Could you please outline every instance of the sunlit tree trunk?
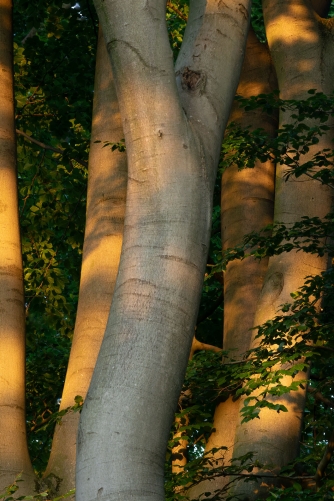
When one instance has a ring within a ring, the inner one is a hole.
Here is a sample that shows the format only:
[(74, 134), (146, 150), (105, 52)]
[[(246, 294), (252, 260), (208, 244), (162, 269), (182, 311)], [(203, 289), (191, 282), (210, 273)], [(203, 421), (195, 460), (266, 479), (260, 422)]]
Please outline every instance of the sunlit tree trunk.
[[(241, 170), (235, 165), (229, 166), (224, 172), (222, 178), (221, 218), (223, 250), (241, 244), (245, 235), (252, 231), (258, 231), (273, 221), (274, 180), (274, 166), (270, 161), (263, 163), (256, 161), (255, 167)], [(268, 260), (257, 261), (252, 258), (230, 262), (224, 275), (224, 322), (223, 349), (229, 351), (229, 356), (235, 360), (240, 360), (245, 352), (250, 347), (255, 311), (268, 264)], [(248, 35), (245, 58), (236, 95), (246, 98), (263, 93), (269, 93), (278, 87), (269, 52), (268, 46), (259, 42), (254, 32), (250, 30)], [(235, 401), (232, 394), (228, 399), (217, 406), (214, 417), (213, 432), (210, 436), (206, 445), (206, 453), (215, 448), (228, 447), (214, 454), (215, 466), (228, 466), (232, 457), (235, 434), (239, 411), (239, 400)], [(271, 136), (275, 135), (277, 127), (277, 117), (267, 115), (260, 110), (246, 112), (235, 103), (229, 120), (243, 127), (262, 128)], [(222, 489), (231, 479), (223, 476), (210, 481), (205, 481), (191, 489), (191, 497), (196, 498), (202, 493)]]
[[(332, 28), (333, 24), (332, 20), (325, 21), (317, 16), (307, 0), (265, 0), (263, 3), (266, 29), (269, 46), (276, 69), (281, 97), (285, 99), (302, 99), (308, 97), (307, 90), (314, 89), (328, 94), (333, 91), (333, 43)], [(236, 435), (235, 456), (237, 457), (250, 450), (256, 451), (259, 459), (279, 467), (294, 459), (299, 450), (300, 430), (304, 406), (304, 392), (300, 390), (278, 400), (287, 407), (289, 412), (276, 414), (271, 411), (262, 411), (260, 418), (239, 426)], [(292, 252), (270, 258), (262, 292), (256, 312), (254, 325), (258, 325), (274, 317), (282, 304), (291, 301), (290, 293), (297, 290), (303, 283), (306, 276), (318, 274), (327, 267), (327, 258), (314, 255)], [(286, 182), (283, 177), (287, 167), (282, 165), (277, 167), (276, 176), (275, 203), (274, 220), (288, 224), (300, 220), (304, 215), (323, 217), (331, 209), (331, 194), (328, 188), (305, 176), (298, 178), (291, 178)], [(264, 495), (259, 485), (249, 484), (238, 484), (235, 493), (247, 495), (251, 499), (258, 499)], [(324, 135), (320, 140), (301, 161), (308, 161), (316, 151), (332, 147), (332, 137)], [(281, 112), (280, 126), (292, 120), (288, 112)], [(313, 125), (310, 120), (306, 125)]]
[(15, 137), (12, 50), (12, 2), (8, 0), (0, 0), (0, 149), (1, 153), (0, 160), (0, 490), (13, 483), (16, 475), (23, 473), (18, 495), (32, 494), (34, 490), (34, 474), (27, 449), (25, 411), (25, 324), (23, 278), (20, 235), (19, 226)]
[(163, 470), (167, 440), (184, 376), (194, 330), (209, 241), (213, 187), (223, 133), (239, 77), (249, 17), (249, 4), (245, 1), (196, 1), (191, 3), (189, 20), (176, 70), (178, 84), (177, 88), (165, 20), (166, 0), (126, 2), (119, 0), (111, 2), (96, 0), (96, 5), (112, 61), (127, 147), (129, 173), (123, 247), (120, 266), (106, 332), (80, 421), (78, 440), (77, 496), (80, 501), (106, 498), (112, 501), (121, 499), (159, 501), (164, 499)]
[[(78, 308), (73, 340), (61, 403), (60, 410), (74, 405), (74, 399), (78, 394), (85, 399), (106, 326), (119, 264), (123, 233), (127, 176), (126, 154), (117, 150), (112, 151), (110, 146), (104, 147), (104, 141), (119, 143), (124, 137), (122, 126), (110, 63), (102, 33), (100, 28), (98, 42), (94, 92), (92, 128), (89, 162), (86, 224)], [(62, 419), (61, 424), (56, 426), (49, 463), (45, 475), (47, 484), (53, 487), (59, 483), (53, 476), (62, 479), (58, 494), (65, 493), (74, 488), (75, 482), (76, 440), (80, 413), (69, 412)]]

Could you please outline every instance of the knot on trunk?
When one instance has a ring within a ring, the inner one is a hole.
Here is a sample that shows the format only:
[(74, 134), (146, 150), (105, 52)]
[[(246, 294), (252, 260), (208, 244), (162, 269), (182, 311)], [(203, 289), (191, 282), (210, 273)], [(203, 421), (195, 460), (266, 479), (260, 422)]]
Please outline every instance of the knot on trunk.
[(190, 67), (186, 67), (182, 70), (181, 77), (181, 85), (184, 90), (194, 91), (198, 89), (199, 87), (202, 91), (204, 89), (206, 81), (206, 78), (204, 73), (199, 71), (194, 71), (189, 68)]

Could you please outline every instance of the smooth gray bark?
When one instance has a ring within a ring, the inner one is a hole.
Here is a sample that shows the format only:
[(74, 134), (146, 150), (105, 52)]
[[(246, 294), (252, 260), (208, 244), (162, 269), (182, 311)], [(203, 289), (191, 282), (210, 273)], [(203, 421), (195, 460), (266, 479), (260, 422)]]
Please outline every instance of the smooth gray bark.
[(120, 266), (106, 332), (83, 411), (78, 434), (77, 499), (81, 501), (97, 499), (140, 501), (164, 499), (163, 469), (168, 435), (182, 384), (194, 330), (210, 235), (212, 194), (223, 131), (228, 117), (241, 67), (249, 17), (249, 2), (245, 0), (236, 6), (235, 1), (193, 1), (183, 49), (176, 68), (178, 83), (177, 87), (165, 20), (165, 0), (97, 1), (96, 5), (113, 66), (128, 155), (128, 182), (124, 237)]

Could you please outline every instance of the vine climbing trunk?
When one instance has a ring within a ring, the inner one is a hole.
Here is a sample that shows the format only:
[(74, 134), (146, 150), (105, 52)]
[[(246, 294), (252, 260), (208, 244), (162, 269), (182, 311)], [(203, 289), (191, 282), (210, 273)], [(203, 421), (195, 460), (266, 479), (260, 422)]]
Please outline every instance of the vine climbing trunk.
[(114, 72), (128, 155), (128, 185), (123, 246), (118, 276), (106, 331), (80, 421), (78, 440), (77, 495), (79, 501), (107, 498), (111, 501), (119, 499), (160, 501), (164, 499), (163, 473), (166, 447), (171, 424), (182, 384), (194, 330), (209, 243), (213, 190), (223, 131), (227, 121), (240, 72), (249, 18), (249, 2), (198, 0), (191, 2), (188, 24), (176, 68), (177, 86), (165, 18), (166, 0), (140, 0), (133, 2), (96, 0), (95, 4), (105, 36)]
[(32, 494), (34, 490), (34, 475), (27, 448), (25, 410), (25, 325), (23, 277), (19, 223), (16, 160), (16, 149), (14, 115), (13, 68), (12, 11), (12, 0), (0, 0), (0, 7), (0, 149), (1, 153), (0, 162), (0, 491), (13, 482), (18, 474), (23, 473), (18, 495)]
[[(281, 98), (286, 99), (302, 99), (308, 97), (307, 90), (312, 89), (329, 94), (333, 91), (333, 21), (321, 19), (313, 10), (310, 2), (306, 0), (264, 0), (263, 5), (266, 30), (269, 46), (276, 70)], [(279, 398), (276, 402), (284, 404), (289, 412), (273, 415), (272, 411), (262, 410), (260, 418), (245, 424), (238, 424), (234, 453), (237, 458), (249, 450), (256, 451), (259, 460), (280, 467), (293, 460), (298, 453), (300, 432), (305, 398), (304, 391), (300, 390)], [(255, 317), (254, 325), (259, 325), (273, 318), (283, 303), (291, 302), (290, 293), (302, 286), (306, 276), (316, 275), (327, 268), (327, 256), (321, 257), (314, 254), (302, 254), (292, 251), (270, 258), (269, 263)], [(331, 196), (329, 188), (305, 176), (298, 178), (291, 177), (286, 182), (284, 175), (288, 167), (280, 164), (276, 171), (275, 204), (274, 219), (288, 225), (306, 216), (323, 218), (331, 209)], [(240, 482), (233, 493), (255, 500), (267, 495), (258, 484)], [(302, 158), (301, 163), (311, 159), (314, 153), (324, 148), (332, 148), (332, 132), (322, 136), (317, 144)], [(284, 111), (280, 117), (280, 127), (292, 121), (289, 111)], [(282, 380), (282, 384), (290, 384), (288, 380)], [(254, 331), (252, 345), (256, 344)], [(311, 126), (312, 122), (308, 120), (307, 125)]]
[[(73, 406), (75, 397), (79, 395), (85, 399), (105, 330), (117, 274), (122, 243), (126, 194), (127, 174), (126, 153), (116, 150), (112, 151), (110, 146), (105, 147), (104, 142), (119, 143), (124, 137), (115, 88), (109, 59), (101, 28), (98, 38), (94, 94), (92, 128), (89, 161), (86, 223), (78, 307), (73, 340), (61, 403), (60, 410)], [(76, 447), (79, 413), (69, 412), (62, 419), (60, 424), (56, 426), (49, 463), (43, 481), (60, 495), (66, 493), (75, 486)]]

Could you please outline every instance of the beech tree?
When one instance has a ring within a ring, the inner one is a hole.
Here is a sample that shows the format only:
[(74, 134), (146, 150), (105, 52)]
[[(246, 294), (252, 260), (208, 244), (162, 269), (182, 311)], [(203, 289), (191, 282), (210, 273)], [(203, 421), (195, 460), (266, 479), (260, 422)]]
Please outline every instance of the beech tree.
[[(128, 183), (122, 254), (107, 327), (79, 425), (77, 464), (77, 495), (79, 499), (94, 499), (100, 495), (113, 499), (125, 497), (131, 499), (164, 499), (163, 473), (165, 449), (174, 410), (181, 388), (194, 330), (209, 241), (213, 190), (222, 136), (237, 85), (249, 19), (249, 4), (194, 2), (190, 9), (190, 15), (175, 71), (165, 23), (165, 1), (153, 2), (96, 4), (97, 10), (112, 63), (127, 149), (128, 167)], [(98, 429), (94, 423), (96, 412), (100, 417)], [(138, 21), (143, 30), (135, 29)], [(221, 81), (222, 72), (229, 76)], [(178, 87), (174, 76), (176, 71)]]
[[(236, 165), (231, 165), (222, 174), (221, 206), (222, 248), (226, 249), (234, 247), (242, 242), (244, 236), (252, 231), (259, 231), (273, 221), (274, 187), (274, 164), (270, 159), (262, 163), (258, 158), (253, 169), (241, 169)], [(223, 348), (227, 351), (231, 350), (232, 356), (237, 359), (242, 357), (250, 343), (256, 306), (262, 289), (264, 276), (268, 265), (267, 259), (258, 260), (250, 257), (243, 260), (238, 260), (228, 263), (224, 276), (224, 305)], [(259, 41), (252, 28), (248, 35), (245, 58), (236, 94), (247, 98), (261, 94), (268, 94), (277, 88), (276, 74), (272, 67), (270, 55), (267, 45)], [(239, 418), (240, 404), (231, 394), (227, 400), (217, 405), (213, 424), (214, 432), (209, 436), (206, 446), (207, 452), (214, 448), (219, 449), (215, 455), (215, 459), (226, 465), (232, 457), (236, 426)], [(277, 116), (265, 114), (259, 108), (247, 114), (236, 102), (229, 120), (243, 127), (263, 127), (272, 138), (276, 133), (277, 127)], [(193, 490), (193, 496), (198, 496), (203, 492), (212, 489), (213, 482), (205, 481)], [(229, 482), (228, 477), (220, 477), (215, 481), (214, 489), (221, 488)], [(227, 450), (220, 450), (223, 445)]]
[[(309, 88), (329, 94), (333, 92), (332, 80), (325, 76), (332, 74), (332, 46), (323, 42), (332, 29), (332, 25), (318, 18), (309, 2), (295, 2), (293, 6), (286, 2), (274, 2), (263, 2), (265, 23), (268, 42), (276, 70), (281, 98), (286, 99), (302, 99)], [(272, 420), (266, 409), (261, 415), (261, 424), (253, 422), (240, 426), (236, 434), (235, 455), (241, 455), (245, 450), (245, 443), (250, 441), (246, 436), (251, 436), (252, 443), (259, 452), (259, 456), (276, 465), (282, 466), (295, 458), (299, 449), (300, 426), (304, 409), (305, 389), (281, 398), (289, 412), (280, 414), (275, 420), (275, 432), (267, 429)], [(254, 325), (260, 325), (275, 315), (280, 305), (289, 302), (291, 292), (295, 291), (303, 285), (306, 276), (314, 275), (327, 269), (329, 257), (306, 254), (301, 261), (298, 253), (292, 251), (282, 257), (274, 256), (270, 259), (255, 317)], [(287, 167), (283, 164), (276, 167), (275, 205), (274, 219), (289, 225), (305, 216), (322, 218), (331, 210), (331, 191), (329, 187), (321, 187), (316, 180), (303, 177), (296, 179), (290, 178), (286, 183), (284, 177)], [(306, 163), (317, 151), (332, 147), (332, 131), (321, 136), (318, 143), (299, 159)], [(290, 112), (281, 112), (280, 126), (291, 123)], [(305, 52), (301, 53), (299, 48), (302, 31), (310, 36), (304, 41)], [(275, 453), (276, 434), (280, 435), (280, 446)], [(282, 71), (282, 56), (290, 71)], [(310, 68), (302, 73), (298, 69), (300, 64)], [(306, 378), (303, 372), (299, 377)], [(282, 38), (283, 25), (285, 34)]]
[[(18, 494), (32, 494), (34, 482), (51, 497), (73, 493), (75, 466), (77, 499), (260, 499), (322, 499), (330, 495), (332, 440), (330, 432), (332, 340), (330, 332), (333, 278), (329, 269), (331, 246), (332, 134), (333, 94), (332, 20), (327, 18), (331, 1), (287, 0), (263, 2), (265, 32), (259, 25), (263, 16), (256, 1), (253, 12), (253, 29), (248, 33), (250, 2), (192, 0), (168, 3), (163, 0), (95, 1), (100, 27), (97, 38), (97, 16), (92, 5), (48, 3), (46, 10), (16, 1), (15, 54), (17, 153), (19, 201), (16, 197), (14, 114), (11, 58), (10, 3), (4, 9), (1, 49), (4, 55), (2, 122), (9, 121), (1, 141), (6, 141), (0, 175), (2, 276), (14, 283), (0, 283), (0, 309), (0, 400), (5, 411), (0, 416), (5, 431), (0, 440), (1, 488), (7, 488), (7, 498), (15, 491), (14, 476), (23, 472)], [(42, 481), (34, 475), (26, 444), (24, 424), (24, 305), (26, 317), (28, 346), (28, 394), (27, 409), (30, 455), (39, 478), (48, 464)], [(220, 312), (222, 281), (224, 285), (223, 355), (202, 319)], [(82, 235), (88, 148), (89, 152), (86, 218), (78, 308), (74, 326)], [(219, 161), (222, 175), (221, 228), (223, 255), (219, 250), (218, 223), (217, 190), (216, 175)], [(97, 50), (90, 146), (89, 139), (92, 71), (96, 42)], [(26, 296), (23, 304), (22, 260), (19, 252), (18, 211), (20, 215)], [(198, 316), (200, 294), (204, 277), (206, 293)], [(73, 339), (66, 377), (65, 368), (72, 329)], [(189, 352), (192, 358), (180, 398)], [(222, 157), (221, 146), (227, 121), (232, 123), (225, 135)], [(239, 98), (230, 113), (237, 85)], [(181, 409), (170, 432), (177, 405)], [(52, 425), (56, 425), (49, 459)], [(302, 427), (304, 452), (299, 457)], [(307, 419), (311, 408), (316, 425)], [(193, 341), (196, 324), (200, 341)], [(7, 352), (13, 353), (10, 371)], [(198, 347), (208, 351), (193, 356)], [(9, 340), (19, 348), (8, 350)], [(309, 399), (305, 408), (307, 379)], [(58, 412), (55, 400), (62, 398)]]
[[(250, 259), (237, 263), (233, 262), (228, 265), (225, 277), (225, 307), (224, 348), (234, 350), (234, 356), (240, 357), (247, 345), (253, 346), (259, 342), (253, 330), (252, 340), (246, 336), (250, 327), (257, 326), (274, 317), (282, 304), (289, 302), (291, 292), (301, 287), (306, 276), (315, 274), (327, 269), (328, 263), (326, 254), (320, 257), (310, 253), (301, 260), (298, 253), (292, 251), (282, 259), (281, 255), (271, 257), (265, 276), (261, 275), (267, 264), (262, 260), (262, 268)], [(303, 99), (310, 88), (327, 93), (332, 93), (331, 80), (323, 76), (331, 73), (331, 59), (332, 47), (319, 41), (322, 37), (331, 32), (332, 23), (318, 17), (314, 8), (322, 15), (331, 4), (312, 4), (308, 2), (264, 2), (264, 21), (270, 50), (277, 76), (280, 95), (283, 99)], [(240, 408), (239, 401), (231, 401), (231, 397), (217, 408), (213, 433), (206, 448), (228, 446), (228, 452), (220, 452), (226, 465), (231, 457), (240, 457), (250, 451), (252, 444), (259, 460), (281, 467), (289, 463), (298, 455), (302, 417), (304, 409), (305, 392), (295, 392), (274, 401), (283, 403), (289, 411), (273, 418), (272, 410), (262, 410), (260, 419), (242, 423), (242, 418), (235, 418)], [(288, 166), (281, 161), (276, 170), (274, 219), (289, 225), (305, 216), (322, 218), (331, 210), (331, 188), (322, 188), (317, 181), (303, 177), (284, 180)], [(248, 230), (244, 229), (246, 213), (239, 224), (233, 220), (233, 210), (222, 214), (222, 233), (223, 241), (231, 239), (228, 225), (234, 221), (232, 245), (228, 242), (227, 247), (240, 243), (243, 237), (238, 232), (245, 234), (250, 230), (257, 231), (262, 218), (270, 217), (270, 178), (265, 171), (260, 177), (265, 184), (260, 199), (265, 206), (248, 222)], [(222, 181), (222, 211), (227, 204), (236, 205), (239, 193), (251, 194), (254, 178), (244, 179), (247, 174), (242, 171), (234, 174), (236, 181), (229, 181), (233, 171), (227, 169)], [(321, 136), (319, 142), (307, 151), (306, 158), (302, 157), (298, 160), (305, 163), (312, 158), (316, 151), (332, 147), (332, 132)], [(256, 499), (262, 495), (253, 483), (240, 482), (238, 486), (233, 486), (233, 493)], [(261, 62), (261, 70), (256, 77), (260, 85), (270, 85), (270, 75), (274, 70), (267, 65), (268, 75), (264, 73), (265, 69), (259, 48), (257, 58), (251, 59), (253, 67)], [(297, 27), (310, 36), (309, 42), (303, 41), (308, 48), (301, 58), (300, 47), (302, 36)], [(291, 112), (281, 113), (279, 127), (284, 127), (291, 120)], [(239, 92), (245, 96), (244, 81), (249, 64), (246, 59)], [(251, 118), (253, 126), (267, 127), (264, 114), (254, 124), (254, 114)], [(243, 274), (237, 275), (239, 267), (243, 271), (247, 266), (255, 269), (255, 278), (250, 282), (251, 270)], [(249, 211), (246, 200), (243, 194), (243, 207), (234, 209), (240, 218), (240, 210)], [(226, 477), (216, 480), (215, 489), (227, 483)], [(232, 202), (227, 198), (231, 188), (236, 192)], [(309, 65), (310, 71), (300, 71), (300, 66)], [(199, 491), (209, 490), (206, 481)], [(261, 190), (261, 182), (256, 182), (254, 189)], [(249, 57), (257, 49), (252, 44)], [(249, 291), (252, 286), (252, 293), (243, 295), (244, 290)], [(317, 51), (323, 51), (323, 56), (315, 55)], [(263, 93), (261, 89), (252, 95)], [(242, 311), (243, 322), (239, 320)], [(263, 490), (266, 496), (267, 485)], [(321, 191), (321, 203), (318, 196)], [(256, 291), (262, 291), (258, 297)], [(271, 425), (275, 418), (275, 427)], [(300, 373), (302, 379), (306, 374)]]

